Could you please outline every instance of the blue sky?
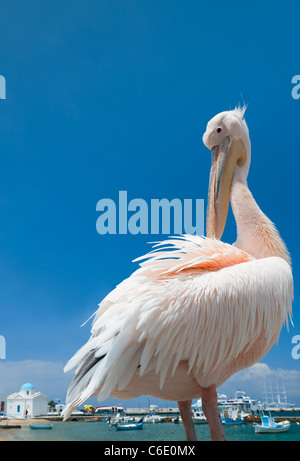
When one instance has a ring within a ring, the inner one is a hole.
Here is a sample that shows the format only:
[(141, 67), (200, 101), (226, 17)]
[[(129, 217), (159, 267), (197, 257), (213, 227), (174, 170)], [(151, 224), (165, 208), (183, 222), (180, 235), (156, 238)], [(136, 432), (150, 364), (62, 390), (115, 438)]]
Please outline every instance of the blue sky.
[[(248, 185), (261, 208), (276, 224), (292, 255), (295, 285), (294, 326), (289, 333), (284, 329), (279, 344), (271, 350), (263, 361), (270, 369), (300, 372), (300, 362), (291, 357), (291, 338), (300, 332), (300, 315), (297, 309), (297, 289), (299, 277), (299, 215), (298, 211), (300, 151), (299, 123), (300, 101), (292, 98), (292, 76), (300, 74), (298, 24), (300, 7), (298, 2), (258, 1), (251, 2), (155, 1), (28, 1), (2, 2), (0, 8), (0, 74), (6, 78), (7, 100), (0, 100), (0, 278), (0, 334), (6, 337), (7, 360), (1, 362), (2, 369), (8, 364), (42, 363), (63, 364), (89, 337), (90, 324), (79, 327), (96, 309), (102, 298), (138, 266), (130, 261), (149, 250), (148, 241), (163, 239), (165, 235), (99, 235), (96, 231), (96, 203), (104, 197), (117, 201), (119, 190), (127, 190), (129, 199), (142, 198), (148, 203), (154, 198), (207, 199), (210, 154), (201, 141), (208, 120), (218, 112), (232, 108), (244, 100), (248, 105), (246, 116), (252, 143), (252, 161)], [(223, 240), (231, 243), (235, 241), (236, 229), (230, 213)], [(55, 391), (63, 400), (65, 387)], [(12, 393), (22, 383), (10, 383)]]

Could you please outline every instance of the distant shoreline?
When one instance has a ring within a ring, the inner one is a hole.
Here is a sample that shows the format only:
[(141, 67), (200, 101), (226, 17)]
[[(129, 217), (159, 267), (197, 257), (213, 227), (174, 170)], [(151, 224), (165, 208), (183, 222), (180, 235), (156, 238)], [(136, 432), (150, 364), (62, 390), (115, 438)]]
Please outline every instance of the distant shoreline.
[[(0, 442), (5, 441), (22, 441), (22, 438), (18, 437), (19, 435), (19, 430), (22, 429), (22, 426), (27, 426), (31, 424), (36, 424), (38, 420), (39, 424), (46, 424), (50, 422), (46, 419), (38, 418), (33, 418), (19, 419), (15, 418), (13, 419), (5, 420), (1, 420), (0, 425)], [(21, 426), (21, 428), (10, 428), (10, 426)]]

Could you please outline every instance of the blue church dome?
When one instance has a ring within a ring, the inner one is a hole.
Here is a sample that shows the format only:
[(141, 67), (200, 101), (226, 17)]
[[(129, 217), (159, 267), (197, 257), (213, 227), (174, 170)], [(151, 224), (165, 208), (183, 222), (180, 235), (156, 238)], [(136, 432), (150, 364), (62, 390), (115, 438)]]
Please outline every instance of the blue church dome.
[(26, 389), (34, 389), (34, 386), (30, 383), (26, 383), (22, 385), (21, 390)]

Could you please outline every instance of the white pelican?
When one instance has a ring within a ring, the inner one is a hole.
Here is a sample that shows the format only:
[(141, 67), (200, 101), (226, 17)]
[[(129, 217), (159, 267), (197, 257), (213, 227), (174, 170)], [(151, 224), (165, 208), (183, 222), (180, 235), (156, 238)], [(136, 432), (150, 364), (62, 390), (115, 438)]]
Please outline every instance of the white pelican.
[[(127, 399), (149, 394), (157, 398), (177, 400), (188, 440), (197, 440), (191, 416), (191, 400), (201, 397), (213, 440), (225, 440), (217, 404), (217, 388), (236, 372), (252, 365), (261, 359), (278, 339), (283, 324), (288, 321), (292, 311), (293, 283), (289, 254), (274, 225), (257, 205), (247, 185), (247, 178), (250, 162), (250, 139), (242, 108), (217, 114), (208, 124), (203, 139), (205, 146), (212, 150), (212, 157), (207, 220), (207, 237), (184, 235), (158, 244), (153, 251), (141, 258), (140, 268), (113, 290), (100, 304), (93, 321), (91, 337), (66, 365), (65, 371), (77, 366), (76, 374), (69, 388), (64, 418), (68, 418), (75, 407), (94, 395), (101, 401), (110, 396)], [(220, 242), (227, 216), (230, 199), (237, 225), (237, 242), (233, 245)]]

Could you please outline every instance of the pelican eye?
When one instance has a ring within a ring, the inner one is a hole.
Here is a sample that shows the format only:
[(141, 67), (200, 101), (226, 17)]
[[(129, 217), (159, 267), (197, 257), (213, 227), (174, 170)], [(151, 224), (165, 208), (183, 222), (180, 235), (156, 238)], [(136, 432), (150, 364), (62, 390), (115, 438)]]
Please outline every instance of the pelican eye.
[(218, 132), (216, 133), (220, 133), (222, 130), (219, 126), (216, 131)]

